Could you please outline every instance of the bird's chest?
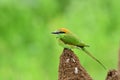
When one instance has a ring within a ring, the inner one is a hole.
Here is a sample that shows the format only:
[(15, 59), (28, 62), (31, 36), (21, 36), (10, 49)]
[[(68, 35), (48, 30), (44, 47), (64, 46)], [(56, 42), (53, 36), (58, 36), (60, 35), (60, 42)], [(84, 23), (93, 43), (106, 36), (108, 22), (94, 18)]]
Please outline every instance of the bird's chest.
[(59, 39), (61, 41), (65, 44), (70, 44), (70, 42), (68, 38), (64, 37), (63, 37)]
[(77, 47), (75, 46), (70, 43), (68, 43), (70, 42), (64, 39), (61, 39), (60, 37), (59, 41), (59, 45), (65, 48), (71, 49)]
[(79, 42), (80, 41), (75, 38), (70, 36), (63, 36), (65, 37), (61, 37), (60, 40), (66, 44), (75, 45), (77, 45)]

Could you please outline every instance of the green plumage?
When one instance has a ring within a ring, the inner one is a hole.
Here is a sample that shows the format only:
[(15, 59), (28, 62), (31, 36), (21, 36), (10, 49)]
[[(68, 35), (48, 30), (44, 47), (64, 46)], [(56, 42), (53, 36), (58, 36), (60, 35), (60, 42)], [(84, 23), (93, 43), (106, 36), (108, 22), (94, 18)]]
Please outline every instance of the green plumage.
[(103, 66), (105, 70), (107, 68), (97, 59), (93, 56), (91, 56), (93, 55), (84, 48), (89, 46), (80, 41), (78, 37), (66, 29), (64, 28), (62, 28), (60, 29), (56, 32), (52, 32), (52, 34), (57, 34), (57, 37), (59, 41), (59, 44), (65, 48), (70, 48), (68, 49), (76, 48), (81, 49), (88, 55), (96, 61), (102, 66)]
[[(63, 41), (64, 46), (63, 44), (62, 46), (66, 47), (65, 46), (65, 45), (77, 47), (84, 47), (89, 46), (83, 43), (72, 33), (67, 33), (65, 34), (59, 34), (58, 37), (60, 42), (60, 46)], [(67, 48), (68, 48), (68, 47), (67, 46)], [(69, 48), (70, 48), (70, 47), (69, 46)]]

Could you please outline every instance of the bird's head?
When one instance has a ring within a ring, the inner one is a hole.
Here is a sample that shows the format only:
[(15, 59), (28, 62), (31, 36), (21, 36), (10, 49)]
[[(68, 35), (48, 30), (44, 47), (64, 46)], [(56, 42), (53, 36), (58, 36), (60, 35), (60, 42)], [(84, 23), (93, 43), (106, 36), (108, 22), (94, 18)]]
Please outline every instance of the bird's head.
[(56, 31), (51, 33), (54, 34), (64, 34), (69, 33), (69, 30), (65, 28), (61, 28)]
[(71, 32), (67, 29), (65, 28), (61, 28), (56, 31), (52, 32), (52, 34), (54, 34), (58, 35), (57, 38), (61, 38), (65, 36), (65, 35), (69, 35), (67, 34)]

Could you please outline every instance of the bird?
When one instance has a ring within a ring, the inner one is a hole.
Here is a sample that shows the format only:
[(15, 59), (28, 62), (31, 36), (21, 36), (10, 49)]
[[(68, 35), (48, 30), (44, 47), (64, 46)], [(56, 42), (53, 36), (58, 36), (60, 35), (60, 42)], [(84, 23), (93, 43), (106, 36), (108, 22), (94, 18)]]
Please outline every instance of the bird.
[(57, 37), (59, 44), (60, 45), (65, 48), (70, 49), (75, 49), (73, 48), (81, 49), (83, 51), (89, 56), (96, 61), (106, 70), (106, 67), (96, 58), (85, 48), (90, 46), (86, 44), (80, 40), (78, 36), (77, 36), (69, 30), (65, 28), (60, 28), (55, 31), (51, 33), (53, 34), (56, 34), (57, 35), (56, 39)]

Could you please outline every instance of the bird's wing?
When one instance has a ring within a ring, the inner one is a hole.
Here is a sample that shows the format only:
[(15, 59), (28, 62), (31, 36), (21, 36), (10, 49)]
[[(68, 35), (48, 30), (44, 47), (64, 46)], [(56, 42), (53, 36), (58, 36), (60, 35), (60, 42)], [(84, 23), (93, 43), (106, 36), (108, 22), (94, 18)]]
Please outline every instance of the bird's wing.
[(85, 46), (85, 44), (80, 41), (76, 36), (72, 35), (63, 35), (65, 36), (59, 39), (61, 40), (66, 44), (68, 44), (76, 46)]

